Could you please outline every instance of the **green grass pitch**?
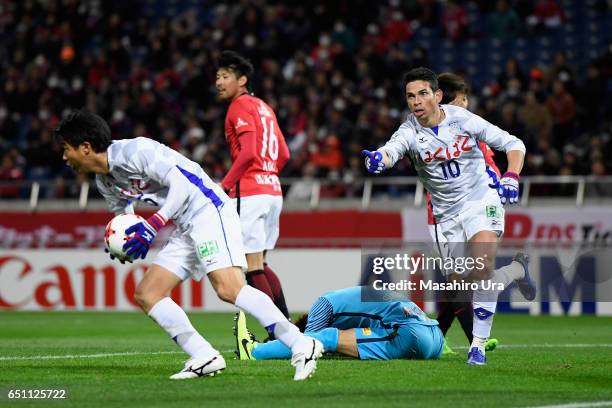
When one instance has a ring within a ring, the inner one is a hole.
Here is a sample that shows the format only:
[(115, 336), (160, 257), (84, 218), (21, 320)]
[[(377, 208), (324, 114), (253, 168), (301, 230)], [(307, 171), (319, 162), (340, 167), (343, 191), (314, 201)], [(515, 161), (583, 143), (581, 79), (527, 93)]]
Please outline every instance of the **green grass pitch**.
[[(502, 346), (489, 355), (489, 364), (484, 367), (469, 367), (465, 364), (466, 342), (458, 325), (449, 332), (450, 345), (458, 347), (459, 355), (447, 356), (437, 361), (361, 361), (339, 358), (325, 358), (320, 361), (315, 376), (306, 382), (292, 382), (293, 369), (287, 361), (237, 361), (233, 359), (232, 315), (217, 313), (191, 313), (192, 321), (205, 337), (223, 352), (229, 367), (218, 377), (173, 382), (167, 378), (182, 367), (185, 356), (149, 318), (139, 313), (53, 312), (0, 312), (0, 406), (150, 407), (228, 406), (269, 407), (434, 407), (534, 406), (594, 401), (612, 401), (612, 318), (596, 317), (535, 317), (512, 315), (497, 315), (493, 331)], [(9, 401), (6, 395), (9, 389), (42, 389), (67, 389), (69, 399), (62, 401)], [(263, 338), (263, 331), (252, 318), (249, 325)]]

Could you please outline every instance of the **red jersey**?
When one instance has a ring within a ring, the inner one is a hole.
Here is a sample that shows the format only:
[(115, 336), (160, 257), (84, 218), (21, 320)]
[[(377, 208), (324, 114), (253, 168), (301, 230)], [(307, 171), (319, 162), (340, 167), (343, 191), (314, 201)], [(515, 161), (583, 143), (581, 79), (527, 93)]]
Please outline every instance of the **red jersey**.
[(229, 171), (221, 183), (225, 191), (229, 190), (229, 196), (235, 199), (239, 182), (239, 196), (263, 195), (282, 195), (278, 173), (282, 169), (289, 159), (289, 151), (283, 135), (278, 125), (275, 113), (267, 104), (260, 99), (247, 94), (243, 94), (231, 102), (225, 120), (225, 134), (230, 150), (233, 163)]
[[(483, 142), (479, 142), (479, 148), (482, 150), (486, 164), (493, 169), (497, 173), (498, 179), (502, 176), (500, 172), (494, 161), (494, 152), (487, 144)], [(429, 226), (434, 224), (433, 208), (431, 202), (431, 196), (429, 192), (427, 192), (427, 200), (428, 222)]]

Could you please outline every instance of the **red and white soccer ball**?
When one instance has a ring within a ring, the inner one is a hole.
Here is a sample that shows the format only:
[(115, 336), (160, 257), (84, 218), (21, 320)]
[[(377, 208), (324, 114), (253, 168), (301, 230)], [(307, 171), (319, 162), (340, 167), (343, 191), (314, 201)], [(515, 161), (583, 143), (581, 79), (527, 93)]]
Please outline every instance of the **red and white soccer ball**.
[(105, 232), (104, 243), (109, 252), (120, 260), (127, 260), (128, 258), (123, 250), (123, 246), (133, 235), (128, 236), (125, 234), (125, 230), (134, 225), (144, 220), (144, 218), (135, 214), (121, 214), (116, 216), (107, 224)]

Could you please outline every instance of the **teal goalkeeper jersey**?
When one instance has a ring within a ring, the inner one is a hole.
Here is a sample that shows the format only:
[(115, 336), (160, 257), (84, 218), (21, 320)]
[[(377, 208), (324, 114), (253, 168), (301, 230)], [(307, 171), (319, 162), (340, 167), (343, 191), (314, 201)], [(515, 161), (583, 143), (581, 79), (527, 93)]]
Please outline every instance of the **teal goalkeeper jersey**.
[(361, 327), (377, 327), (392, 328), (400, 325), (415, 324), (430, 326), (439, 325), (436, 320), (428, 318), (425, 314), (415, 303), (401, 298), (397, 293), (390, 291), (378, 291), (365, 286), (357, 286), (325, 293), (313, 305), (309, 313), (306, 331), (318, 331), (326, 327), (332, 327), (340, 329), (347, 329)]

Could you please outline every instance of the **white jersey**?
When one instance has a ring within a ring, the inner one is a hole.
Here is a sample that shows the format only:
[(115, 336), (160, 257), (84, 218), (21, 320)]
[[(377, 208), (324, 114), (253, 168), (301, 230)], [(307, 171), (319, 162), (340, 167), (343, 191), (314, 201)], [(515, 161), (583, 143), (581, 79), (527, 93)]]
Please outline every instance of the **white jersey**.
[(478, 144), (481, 140), (494, 149), (504, 151), (518, 150), (525, 153), (525, 145), (521, 140), (463, 108), (452, 105), (441, 105), (446, 117), (436, 128), (426, 128), (421, 126), (414, 115), (410, 114), (407, 119), (392, 136), (390, 140), (380, 149), (385, 151), (393, 165), (408, 153), (426, 190), (431, 193), (434, 216), (439, 222), (461, 211), (465, 203), (482, 199), (488, 191), (490, 179), (486, 172), (483, 152), (479, 148)]
[(107, 148), (109, 173), (96, 175), (96, 183), (99, 190), (109, 204), (110, 210), (116, 214), (133, 211), (133, 204), (140, 201), (160, 207), (159, 213), (167, 220), (173, 219), (176, 226), (183, 231), (187, 229), (193, 216), (209, 205), (220, 207), (230, 199), (206, 174), (198, 164), (186, 158), (174, 150), (151, 139), (140, 137), (134, 139), (116, 140)]

